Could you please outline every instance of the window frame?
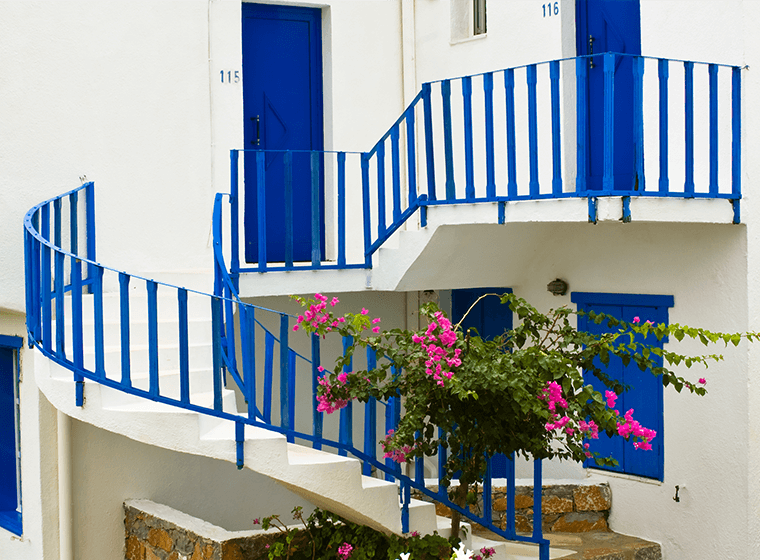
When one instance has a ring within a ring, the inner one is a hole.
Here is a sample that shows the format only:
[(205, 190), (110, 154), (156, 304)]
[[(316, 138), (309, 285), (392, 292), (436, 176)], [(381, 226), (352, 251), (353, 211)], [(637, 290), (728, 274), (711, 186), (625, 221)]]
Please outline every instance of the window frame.
[[(13, 394), (13, 422), (11, 426), (0, 426), (0, 430), (13, 430), (15, 445), (15, 490), (16, 506), (15, 510), (6, 510), (0, 511), (0, 527), (18, 536), (22, 536), (23, 532), (22, 511), (21, 462), (20, 404), (19, 386), (20, 382), (20, 350), (23, 345), (23, 338), (16, 336), (0, 335), (0, 349), (10, 351)], [(6, 489), (0, 487), (0, 492)]]

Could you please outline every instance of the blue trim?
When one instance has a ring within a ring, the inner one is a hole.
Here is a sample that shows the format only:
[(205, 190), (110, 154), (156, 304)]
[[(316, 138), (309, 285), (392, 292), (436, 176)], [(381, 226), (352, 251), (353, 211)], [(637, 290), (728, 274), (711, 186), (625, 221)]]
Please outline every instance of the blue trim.
[(669, 308), (674, 306), (674, 296), (670, 295), (635, 294), (613, 293), (571, 292), (571, 302), (580, 304), (613, 305), (656, 307), (667, 307)]
[(18, 336), (12, 335), (0, 335), (0, 347), (6, 347), (16, 349), (20, 349), (23, 345), (23, 338)]

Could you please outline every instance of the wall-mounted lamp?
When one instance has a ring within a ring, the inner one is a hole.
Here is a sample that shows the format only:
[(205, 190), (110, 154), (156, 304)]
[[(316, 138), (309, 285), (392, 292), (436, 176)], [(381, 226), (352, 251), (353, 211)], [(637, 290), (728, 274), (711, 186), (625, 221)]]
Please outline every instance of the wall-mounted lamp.
[(556, 296), (559, 295), (566, 295), (568, 288), (568, 283), (558, 278), (551, 282), (547, 286), (547, 290)]

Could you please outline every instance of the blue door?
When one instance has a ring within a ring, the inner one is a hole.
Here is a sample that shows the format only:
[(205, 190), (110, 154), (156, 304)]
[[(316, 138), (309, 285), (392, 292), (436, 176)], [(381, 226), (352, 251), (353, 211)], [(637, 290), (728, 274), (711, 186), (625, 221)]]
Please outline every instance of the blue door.
[(0, 526), (18, 535), (22, 534), (22, 523), (19, 498), (18, 451), (16, 416), (16, 381), (15, 348), (5, 346), (2, 339), (12, 339), (21, 340), (14, 337), (0, 337)]
[[(506, 288), (472, 288), (452, 290), (451, 299), (452, 310), (451, 317), (453, 324), (462, 321), (462, 330), (466, 333), (469, 328), (474, 328), (483, 339), (488, 340), (503, 334), (507, 330), (511, 330), (513, 325), (512, 312), (508, 305), (501, 304), (499, 299), (492, 296), (482, 300), (462, 319), (478, 298), (486, 294), (502, 294), (513, 290)], [(506, 457), (501, 454), (493, 455), (491, 466), (492, 478), (506, 478)]]
[[(577, 52), (579, 56), (606, 52), (623, 53), (641, 55), (640, 0), (577, 0), (576, 7)], [(613, 166), (614, 190), (638, 190), (634, 180), (633, 107), (633, 72), (632, 57), (618, 57), (615, 64), (614, 87), (614, 115)], [(604, 127), (604, 65), (602, 56), (594, 56), (588, 62), (588, 119), (589, 143), (587, 147), (589, 175), (586, 182), (590, 190), (601, 190), (604, 168), (603, 135)]]
[[(633, 417), (646, 427), (656, 431), (657, 435), (651, 443), (652, 447), (650, 451), (637, 450), (633, 448), (633, 440), (627, 441), (618, 436), (610, 437), (600, 432), (598, 440), (590, 440), (590, 450), (598, 452), (603, 456), (613, 456), (620, 464), (615, 467), (599, 467), (592, 461), (587, 461), (586, 466), (662, 480), (664, 471), (663, 396), (662, 378), (653, 376), (650, 370), (642, 372), (634, 363), (624, 366), (619, 358), (611, 358), (606, 370), (607, 375), (632, 388), (618, 397), (615, 407), (623, 415), (630, 409), (634, 409)], [(668, 323), (668, 308), (673, 306), (673, 296), (584, 293), (573, 293), (570, 300), (578, 305), (579, 310), (607, 314), (631, 323), (637, 318), (641, 322), (651, 321), (656, 324)], [(605, 322), (597, 324), (581, 315), (578, 319), (578, 329), (597, 334), (612, 332)], [(607, 388), (590, 373), (586, 379), (599, 391), (603, 393)], [(654, 335), (650, 335), (649, 343), (661, 346), (667, 339), (658, 342)], [(655, 360), (657, 366), (662, 366), (662, 359)], [(596, 363), (600, 369), (606, 369), (600, 363)]]
[[(318, 196), (312, 197), (311, 156), (303, 150), (323, 150), (322, 58), (321, 39), (321, 11), (317, 9), (242, 3), (242, 38), (245, 148), (250, 149), (271, 150), (265, 157), (266, 254), (268, 262), (285, 262), (286, 248), (285, 158), (280, 150), (292, 150), (292, 213), (286, 212), (293, 224), (293, 260), (307, 261), (312, 259), (312, 200), (319, 205), (319, 244), (322, 257), (324, 253), (323, 161), (319, 161), (314, 171), (318, 176)], [(248, 151), (245, 157), (245, 202), (244, 206), (245, 258), (248, 263), (258, 262), (258, 217), (256, 164), (254, 154)]]

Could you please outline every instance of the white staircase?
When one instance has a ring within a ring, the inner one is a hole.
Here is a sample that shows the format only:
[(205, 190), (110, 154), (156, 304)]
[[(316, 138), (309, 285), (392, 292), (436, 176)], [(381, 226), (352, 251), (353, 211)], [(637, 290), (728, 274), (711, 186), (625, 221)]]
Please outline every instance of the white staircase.
[[(75, 406), (75, 386), (72, 372), (35, 351), (35, 373), (38, 386), (55, 407), (71, 417), (150, 445), (232, 462), (236, 462), (236, 446), (233, 422), (142, 398), (86, 379), (83, 408)], [(281, 434), (260, 428), (245, 426), (244, 467), (270, 477), (319, 507), (328, 509), (350, 520), (387, 532), (401, 533), (400, 503), (397, 484), (362, 475), (359, 460), (289, 443)], [(211, 328), (209, 297), (191, 294), (188, 301), (190, 370), (190, 403), (211, 408), (213, 403)], [(158, 295), (159, 381), (161, 394), (179, 399), (179, 352), (176, 292), (161, 294), (161, 287)], [(145, 390), (149, 388), (147, 297), (130, 294), (131, 379), (133, 386)], [(104, 294), (104, 336), (106, 377), (115, 381), (121, 380), (119, 293)], [(439, 530), (434, 505), (413, 499), (410, 509), (410, 530), (428, 533)], [(84, 363), (88, 370), (95, 370), (92, 296), (84, 296)], [(235, 391), (223, 389), (223, 411), (237, 414)], [(66, 355), (70, 359), (73, 354), (71, 326), (66, 324)], [(442, 529), (450, 521), (441, 519)]]

